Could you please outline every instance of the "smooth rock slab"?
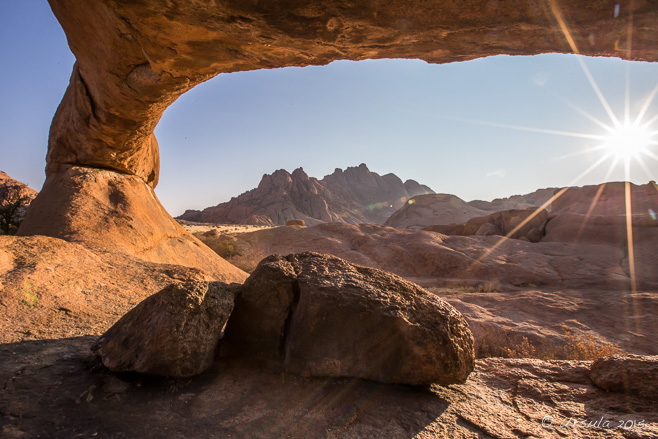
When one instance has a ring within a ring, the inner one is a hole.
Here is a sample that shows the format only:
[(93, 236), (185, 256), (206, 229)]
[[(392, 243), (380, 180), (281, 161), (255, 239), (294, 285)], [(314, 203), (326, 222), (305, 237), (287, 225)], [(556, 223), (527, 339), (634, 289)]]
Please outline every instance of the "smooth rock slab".
[(592, 363), (590, 371), (590, 378), (596, 386), (602, 389), (610, 391), (636, 395), (647, 398), (658, 400), (658, 356), (626, 355), (628, 356), (611, 356), (598, 359)]
[(445, 384), (464, 382), (474, 367), (473, 337), (464, 318), (450, 305), (416, 285), (384, 271), (359, 266), (329, 255), (308, 252), (285, 257), (271, 256), (262, 261), (236, 297), (236, 306), (226, 329), (227, 337), (234, 345), (249, 349), (255, 354), (281, 358), (285, 371), (305, 376), (348, 376), (383, 382), (422, 385), (434, 383)]
[(143, 301), (125, 315), (92, 345), (92, 350), (99, 356), (105, 366), (114, 371), (130, 371), (159, 376), (188, 377), (200, 374), (211, 365), (222, 330), (233, 308), (233, 292), (229, 285), (219, 282), (188, 282), (169, 285), (159, 292)]

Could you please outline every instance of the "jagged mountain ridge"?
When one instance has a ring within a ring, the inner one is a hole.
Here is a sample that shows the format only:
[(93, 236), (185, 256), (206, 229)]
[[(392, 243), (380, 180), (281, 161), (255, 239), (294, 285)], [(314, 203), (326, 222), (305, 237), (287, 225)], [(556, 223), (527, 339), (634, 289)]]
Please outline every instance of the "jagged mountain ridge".
[(410, 198), (418, 195), (434, 193), (430, 188), (413, 180), (403, 181), (394, 174), (380, 175), (369, 170), (364, 163), (356, 167), (349, 167), (345, 170), (338, 169), (321, 180), (308, 176), (301, 167), (289, 173), (285, 170), (278, 170), (271, 174), (265, 174), (257, 187), (225, 202), (202, 210), (188, 210), (177, 219), (199, 222), (268, 225), (284, 225), (288, 220), (300, 219), (311, 225), (327, 222), (343, 222), (352, 224), (369, 223), (381, 224)]

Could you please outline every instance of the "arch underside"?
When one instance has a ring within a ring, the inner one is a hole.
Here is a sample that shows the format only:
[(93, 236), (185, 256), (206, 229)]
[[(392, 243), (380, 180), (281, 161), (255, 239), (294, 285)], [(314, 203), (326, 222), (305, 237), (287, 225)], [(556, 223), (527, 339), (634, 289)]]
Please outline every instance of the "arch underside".
[(200, 83), (220, 73), (291, 66), (323, 65), (335, 60), (354, 60), (384, 58), (417, 58), (432, 63), (446, 63), (500, 54), (529, 55), (551, 52), (570, 53), (658, 61), (658, 8), (648, 0), (625, 3), (616, 13), (614, 1), (563, 0), (449, 1), (330, 0), (326, 1), (296, 0), (200, 0), (192, 1), (170, 0), (50, 0), (51, 7), (64, 29), (77, 60), (68, 89), (53, 122), (50, 135), (47, 173), (58, 172), (62, 165), (72, 164), (110, 169), (138, 176), (153, 187), (157, 184), (159, 165), (157, 144), (153, 131), (163, 112), (178, 96)]

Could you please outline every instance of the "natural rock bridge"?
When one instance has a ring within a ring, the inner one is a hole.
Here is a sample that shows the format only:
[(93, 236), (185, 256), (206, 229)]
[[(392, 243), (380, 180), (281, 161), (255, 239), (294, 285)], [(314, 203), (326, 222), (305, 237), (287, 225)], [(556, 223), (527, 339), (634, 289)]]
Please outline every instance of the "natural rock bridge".
[(153, 131), (165, 109), (186, 91), (220, 73), (290, 66), (323, 65), (338, 59), (415, 58), (434, 63), (446, 63), (499, 54), (526, 55), (554, 52), (658, 61), (658, 9), (652, 0), (628, 2), (575, 0), (471, 0), (467, 1), (301, 0), (49, 0), (77, 59), (68, 88), (52, 122), (47, 157), (47, 179), (20, 231), (22, 235), (45, 234), (105, 249), (128, 252), (154, 262), (178, 263), (205, 268), (221, 280), (242, 280), (246, 275), (198, 244), (166, 212), (152, 192), (158, 181), (159, 163), (158, 146)]

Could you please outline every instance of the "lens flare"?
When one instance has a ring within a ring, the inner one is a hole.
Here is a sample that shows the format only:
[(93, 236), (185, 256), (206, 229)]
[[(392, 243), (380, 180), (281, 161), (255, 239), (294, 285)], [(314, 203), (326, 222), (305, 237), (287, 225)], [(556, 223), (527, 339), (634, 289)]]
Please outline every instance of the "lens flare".
[(620, 160), (639, 159), (641, 155), (647, 152), (649, 147), (652, 143), (652, 133), (645, 127), (639, 126), (635, 124), (626, 123), (615, 128), (611, 129), (604, 143), (606, 151), (613, 157)]

